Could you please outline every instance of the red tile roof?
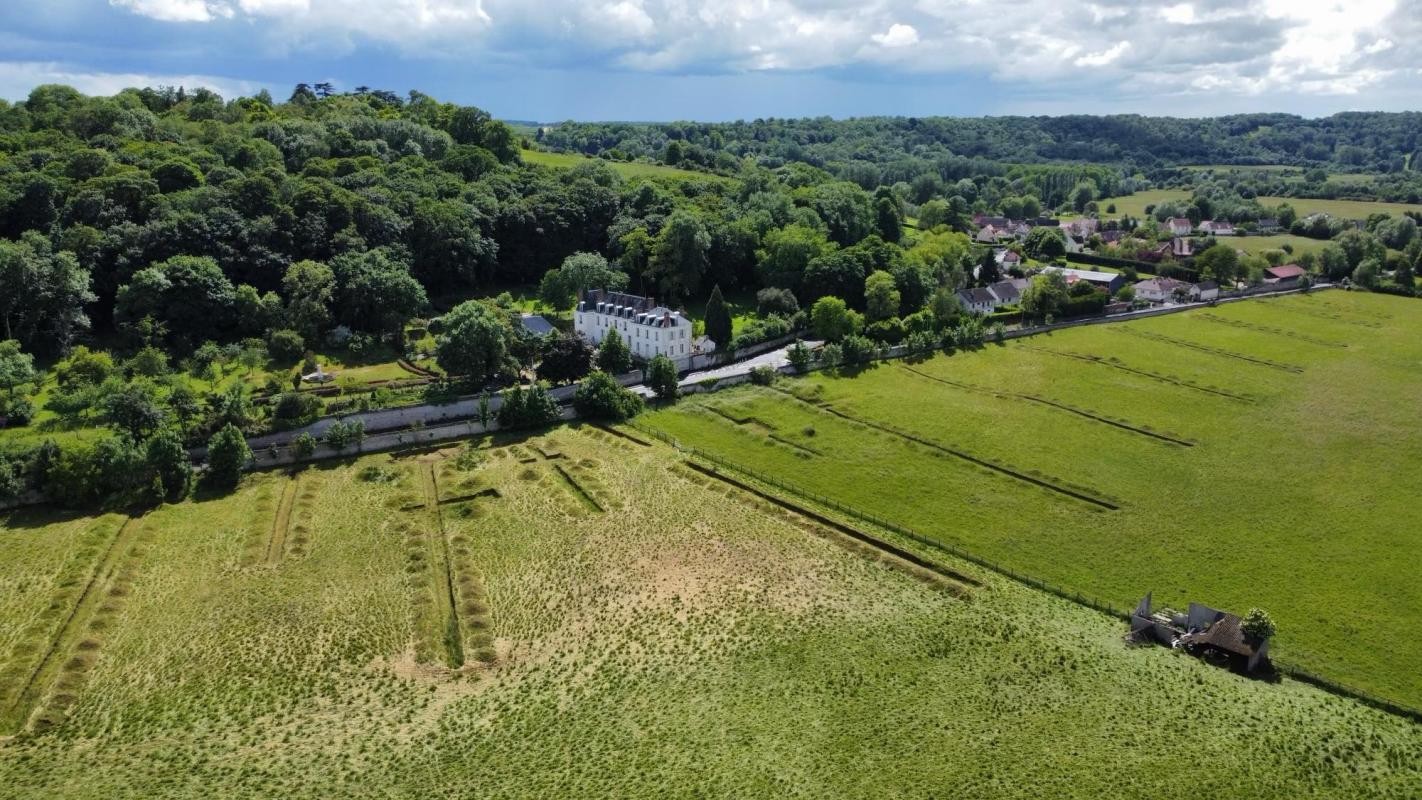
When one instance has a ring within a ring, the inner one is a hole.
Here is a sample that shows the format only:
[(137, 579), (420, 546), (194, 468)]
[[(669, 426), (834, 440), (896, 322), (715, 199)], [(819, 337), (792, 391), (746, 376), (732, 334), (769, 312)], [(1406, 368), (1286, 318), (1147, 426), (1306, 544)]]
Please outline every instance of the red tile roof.
[(1287, 264), (1268, 268), (1264, 271), (1272, 277), (1279, 279), (1284, 279), (1302, 276), (1306, 271), (1301, 266), (1294, 264)]

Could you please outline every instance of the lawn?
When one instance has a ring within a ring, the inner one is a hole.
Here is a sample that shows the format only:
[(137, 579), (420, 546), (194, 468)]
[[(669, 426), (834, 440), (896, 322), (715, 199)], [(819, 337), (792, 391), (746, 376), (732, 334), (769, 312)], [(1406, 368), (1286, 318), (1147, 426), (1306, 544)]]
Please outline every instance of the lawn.
[(678, 180), (726, 181), (732, 180), (715, 174), (682, 169), (659, 164), (632, 162), (621, 162), (602, 159), (596, 159), (572, 153), (559, 153), (531, 150), (521, 150), (521, 157), (525, 163), (556, 168), (569, 168), (582, 164), (592, 162), (599, 163), (609, 166), (626, 179), (647, 178), (668, 178)]
[[(1124, 215), (1140, 218), (1148, 216), (1145, 207), (1158, 205), (1165, 202), (1179, 200), (1188, 201), (1191, 196), (1191, 189), (1155, 189), (1119, 197), (1096, 200), (1101, 218), (1117, 218)], [(1112, 204), (1117, 210), (1113, 213), (1106, 211)]]
[(1370, 214), (1379, 213), (1398, 215), (1408, 211), (1422, 213), (1422, 205), (1375, 201), (1337, 200), (1300, 198), (1268, 197), (1262, 196), (1257, 198), (1259, 203), (1269, 206), (1289, 203), (1301, 217), (1320, 212), (1347, 219), (1366, 219)]
[[(1422, 541), (1422, 513), (1412, 489), (1422, 450), (1414, 400), (1422, 391), (1422, 317), (1411, 299), (1327, 291), (1314, 295), (1240, 303), (1166, 317), (1065, 331), (917, 364), (884, 364), (851, 378), (819, 375), (790, 384), (802, 400), (772, 389), (748, 388), (695, 399), (648, 417), (647, 423), (687, 444), (716, 453), (1041, 578), (1128, 607), (1150, 590), (1158, 601), (1180, 607), (1192, 600), (1239, 611), (1262, 605), (1281, 623), (1275, 655), (1346, 682), (1422, 708), (1422, 642), (1395, 636), (1397, 628), (1422, 620), (1415, 556)], [(940, 447), (914, 443), (861, 422), (903, 430)]]
[(1223, 792), (1250, 797), (1412, 797), (1422, 775), (1422, 728), (1294, 681), (1253, 682), (1159, 647), (1127, 648), (1118, 621), (956, 563), (958, 579), (935, 577), (686, 467), (667, 446), (644, 447), (596, 429), (564, 428), (528, 441), (499, 441), (466, 457), (451, 451), (363, 458), (300, 472), (253, 475), (236, 494), (163, 508), (139, 519), (11, 516), (1, 530), (0, 607), (7, 705), (36, 725), (0, 747), (0, 785), (7, 796), (69, 798), (205, 797), (218, 785), (223, 797), (946, 797), (1190, 798)]
[(1276, 235), (1221, 237), (1217, 240), (1251, 254), (1262, 253), (1266, 251), (1282, 249), (1283, 245), (1288, 244), (1293, 248), (1293, 255), (1297, 256), (1307, 252), (1320, 250), (1328, 244), (1328, 240), (1321, 240), (1289, 234), (1274, 234)]

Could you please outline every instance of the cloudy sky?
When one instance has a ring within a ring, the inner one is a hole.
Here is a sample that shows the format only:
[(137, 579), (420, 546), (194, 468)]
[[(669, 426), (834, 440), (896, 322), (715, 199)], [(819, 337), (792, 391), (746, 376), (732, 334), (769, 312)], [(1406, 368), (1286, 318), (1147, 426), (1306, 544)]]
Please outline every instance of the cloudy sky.
[(64, 82), (90, 93), (110, 93), (128, 85), (204, 84), (230, 96), (266, 87), (283, 99), (296, 82), (328, 81), (345, 90), (361, 84), (403, 92), (416, 88), (444, 99), (479, 105), (506, 119), (720, 120), (772, 116), (903, 114), (1107, 113), (1120, 111), (1185, 117), (1264, 109), (1317, 116), (1341, 110), (1422, 109), (1422, 0), (1189, 0), (1178, 2), (1051, 0), (0, 0), (0, 97), (20, 99), (39, 83)]

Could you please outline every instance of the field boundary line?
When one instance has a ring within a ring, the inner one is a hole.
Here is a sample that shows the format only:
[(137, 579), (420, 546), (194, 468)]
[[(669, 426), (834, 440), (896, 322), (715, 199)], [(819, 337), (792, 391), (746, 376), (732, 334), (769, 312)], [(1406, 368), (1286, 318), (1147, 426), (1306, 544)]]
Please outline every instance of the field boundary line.
[[(465, 664), (448, 539), (445, 533), (439, 499), (439, 492), (434, 462), (426, 463), (422, 475), (427, 502), (425, 506), (435, 524), (429, 533), (431, 540), (427, 545), (439, 562), (440, 576), (434, 579), (443, 586), (434, 587), (443, 629), (446, 654), (451, 667), (458, 668)], [(438, 545), (432, 540), (438, 537)]]
[(1169, 443), (1186, 447), (1195, 447), (1195, 442), (1153, 431), (1098, 415), (1063, 403), (1034, 395), (1016, 392), (1002, 392), (965, 383), (958, 382), (925, 373), (906, 364), (898, 364), (901, 368), (920, 377), (971, 392), (986, 394), (1005, 399), (1015, 399), (1047, 406), (1123, 430)]
[(1276, 328), (1246, 321), (1233, 319), (1206, 311), (1198, 315), (1200, 319), (1241, 329), (1302, 341), (1319, 346), (1337, 349), (1349, 349), (1348, 344), (1323, 339), (1281, 328)]
[[(761, 498), (793, 513), (829, 528), (908, 564), (932, 572), (957, 584), (962, 584), (974, 588), (984, 588), (982, 582), (957, 571), (892, 544), (859, 529), (744, 482), (688, 458), (684, 463), (694, 471)], [(967, 589), (954, 585), (943, 587), (961, 599), (970, 599), (972, 595)]]
[(1114, 511), (1120, 509), (1120, 505), (1048, 480), (1034, 477), (995, 463), (986, 459), (895, 428), (886, 424), (859, 418), (825, 404), (817, 404), (806, 401), (785, 390), (772, 387), (772, 389), (816, 410), (855, 423), (913, 442), (996, 472), (1006, 477), (1034, 485), (1098, 507), (1102, 509)]
[(1296, 374), (1301, 374), (1305, 371), (1303, 367), (1239, 353), (1170, 336), (1126, 326), (1111, 329), (1117, 332), (1131, 335), (1149, 340), (1170, 344), (1217, 356), (1231, 358)]
[(606, 509), (582, 486), (576, 480), (561, 464), (553, 463), (553, 468), (561, 477), (566, 485), (581, 499), (584, 504), (599, 513), (606, 513)]
[(108, 584), (118, 569), (119, 562), (132, 546), (139, 524), (139, 517), (128, 516), (119, 527), (102, 556), (96, 563), (88, 581), (61, 625), (56, 629), (49, 646), (5, 711), (6, 716), (13, 716), (23, 708), (24, 712), (15, 719), (11, 730), (18, 732), (28, 728), (41, 700), (57, 676), (51, 674), (57, 671), (56, 661), (62, 650), (67, 653), (74, 644), (73, 639), (85, 623), (92, 619), (99, 589)]
[(288, 479), (283, 486), (269, 541), (265, 560), (268, 565), (276, 565), (282, 560), (285, 550), (285, 541), (289, 530), (291, 514), (296, 500), (298, 476), (293, 474)]
[(1208, 387), (1147, 370), (1128, 366), (1103, 357), (1068, 351), (1058, 350), (1031, 345), (1023, 344), (1024, 348), (1061, 357), (1104, 366), (1183, 388), (1210, 394), (1245, 403), (1255, 403), (1254, 398), (1226, 390)]

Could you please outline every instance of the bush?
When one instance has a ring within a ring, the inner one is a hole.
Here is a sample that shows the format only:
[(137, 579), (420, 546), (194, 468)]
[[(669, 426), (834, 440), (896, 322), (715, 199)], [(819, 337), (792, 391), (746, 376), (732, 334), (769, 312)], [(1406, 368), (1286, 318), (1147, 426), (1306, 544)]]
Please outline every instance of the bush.
[(1241, 629), (1247, 638), (1255, 642), (1261, 642), (1273, 636), (1276, 632), (1276, 627), (1270, 615), (1263, 609), (1256, 607), (1250, 609), (1241, 621)]
[(742, 332), (733, 337), (728, 348), (732, 352), (781, 337), (790, 333), (793, 329), (792, 321), (788, 318), (783, 316), (773, 314), (744, 327)]
[(911, 334), (907, 337), (906, 344), (909, 353), (921, 355), (930, 353), (938, 347), (938, 337), (930, 331), (920, 331)]
[(789, 362), (797, 372), (803, 373), (809, 369), (813, 361), (813, 355), (802, 341), (797, 340), (787, 351), (787, 357)]
[(675, 365), (666, 355), (659, 354), (651, 360), (648, 367), (647, 384), (660, 400), (675, 400), (679, 395), (678, 375)]
[(350, 422), (346, 422), (337, 420), (328, 427), (323, 437), (324, 442), (338, 452), (342, 451), (353, 444), (359, 445), (365, 437), (364, 423), (358, 420)]
[(873, 341), (863, 336), (852, 334), (844, 337), (840, 343), (843, 355), (843, 364), (857, 364), (866, 362), (877, 356), (877, 346)]
[(229, 422), (211, 438), (208, 445), (208, 470), (207, 479), (212, 485), (224, 488), (234, 488), (240, 480), (242, 472), (252, 457), (252, 453), (239, 429)]
[(308, 432), (303, 432), (294, 438), (291, 443), (291, 450), (295, 457), (302, 459), (307, 459), (314, 455), (318, 444), (316, 438)]
[(272, 331), (269, 335), (267, 344), (269, 352), (278, 363), (285, 364), (291, 364), (301, 359), (306, 351), (306, 345), (302, 336), (297, 331), (286, 329)]
[(822, 364), (826, 367), (832, 368), (844, 363), (844, 356), (842, 346), (836, 343), (828, 343), (822, 348), (820, 359)]
[(288, 392), (279, 396), (273, 408), (273, 429), (278, 430), (287, 430), (309, 424), (319, 416), (322, 408), (320, 399), (313, 393)]
[(895, 317), (877, 321), (867, 326), (865, 333), (867, 337), (881, 343), (892, 345), (897, 344), (905, 339), (906, 331), (903, 322)]
[(559, 412), (556, 404), (543, 386), (538, 383), (527, 387), (517, 386), (502, 394), (502, 402), (496, 415), (500, 428), (510, 429), (542, 427), (559, 419)]
[(644, 406), (642, 398), (619, 384), (612, 376), (599, 370), (592, 373), (580, 384), (574, 395), (573, 404), (579, 415), (586, 419), (620, 421), (630, 418), (641, 412)]
[(772, 384), (778, 375), (778, 371), (771, 367), (766, 365), (761, 365), (755, 367), (750, 370), (749, 375), (750, 382), (756, 385), (768, 386)]
[(759, 290), (756, 295), (758, 312), (762, 317), (774, 314), (789, 316), (793, 315), (800, 310), (798, 302), (795, 296), (790, 290), (771, 287)]

